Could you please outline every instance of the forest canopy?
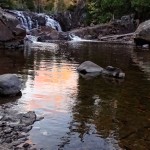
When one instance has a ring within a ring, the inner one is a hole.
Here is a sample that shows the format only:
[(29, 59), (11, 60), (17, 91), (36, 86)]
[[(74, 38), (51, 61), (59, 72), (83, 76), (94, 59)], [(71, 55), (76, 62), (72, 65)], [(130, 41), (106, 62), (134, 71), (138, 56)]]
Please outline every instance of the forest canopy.
[(87, 5), (89, 15), (89, 19), (93, 22), (96, 23), (100, 22), (104, 22), (108, 21), (113, 18), (119, 18), (124, 15), (130, 14), (134, 14), (135, 16), (135, 18), (137, 18), (141, 20), (149, 19), (150, 13), (150, 0), (89, 0), (88, 4), (87, 2), (88, 7)]
[(110, 20), (115, 18), (115, 19), (119, 18), (124, 15), (133, 14), (134, 14), (134, 16), (142, 21), (148, 19), (149, 19), (150, 13), (150, 0), (2, 0), (0, 1), (0, 5), (2, 8), (13, 9), (24, 10), (28, 10), (36, 12), (46, 12), (50, 13), (55, 12), (63, 12), (67, 10), (71, 10), (71, 11), (77, 6), (79, 1), (84, 1), (85, 5), (84, 9), (86, 13), (87, 19), (86, 21), (89, 23), (93, 23), (95, 24), (110, 21)]

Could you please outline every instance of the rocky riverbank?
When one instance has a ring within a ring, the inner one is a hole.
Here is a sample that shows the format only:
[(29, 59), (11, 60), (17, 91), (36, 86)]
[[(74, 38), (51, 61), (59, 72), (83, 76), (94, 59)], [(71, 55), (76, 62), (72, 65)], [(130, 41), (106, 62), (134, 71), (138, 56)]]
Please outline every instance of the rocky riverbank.
[[(108, 23), (104, 24), (100, 24), (96, 25), (92, 24), (90, 26), (86, 26), (82, 27), (82, 26), (73, 25), (72, 20), (67, 21), (63, 20), (64, 25), (61, 28), (62, 20), (59, 19), (60, 17), (58, 13), (55, 17), (58, 21), (54, 20), (54, 15), (53, 17), (46, 14), (40, 14), (31, 12), (11, 10), (6, 10), (0, 9), (0, 44), (1, 46), (5, 46), (7, 48), (17, 48), (24, 44), (24, 40), (26, 35), (36, 36), (37, 37), (37, 41), (42, 42), (47, 42), (58, 40), (72, 40), (74, 36), (78, 36), (82, 39), (89, 40), (95, 40), (103, 42), (128, 44), (133, 45), (134, 43), (137, 45), (149, 44), (147, 39), (149, 39), (149, 22), (143, 26), (147, 25), (146, 26), (146, 31), (144, 28), (140, 28), (140, 30), (137, 30), (138, 34), (135, 32), (139, 24), (137, 24), (133, 17), (130, 15), (124, 16), (119, 20), (112, 20)], [(72, 22), (72, 26), (70, 27), (66, 26)], [(63, 16), (67, 17), (64, 13)], [(137, 40), (133, 39), (137, 38)], [(142, 32), (142, 37), (141, 35)]]
[(11, 149), (20, 150), (26, 150), (24, 149), (32, 150), (36, 150), (36, 148), (34, 148), (34, 145), (32, 145), (27, 142), (28, 140), (29, 133), (28, 133), (32, 128), (33, 123), (40, 120), (44, 118), (40, 117), (37, 117), (37, 116), (34, 111), (30, 111), (25, 113), (20, 113), (16, 111), (13, 107), (16, 104), (14, 103), (8, 103), (6, 104), (0, 105), (0, 144), (0, 149), (3, 150), (13, 150)]

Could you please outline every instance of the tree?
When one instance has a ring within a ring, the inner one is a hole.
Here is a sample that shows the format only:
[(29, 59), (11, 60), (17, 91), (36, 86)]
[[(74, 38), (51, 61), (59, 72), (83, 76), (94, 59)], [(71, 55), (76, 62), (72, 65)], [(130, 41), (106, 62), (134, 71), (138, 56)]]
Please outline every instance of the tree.
[(0, 0), (0, 7), (5, 8), (9, 8), (9, 9), (13, 8), (13, 1), (11, 0)]
[(35, 11), (35, 7), (34, 2), (33, 0), (25, 0), (25, 3), (28, 9), (32, 11)]
[(65, 10), (66, 6), (64, 2), (64, 0), (56, 0), (55, 5), (54, 11), (55, 10), (57, 12), (61, 12)]
[(55, 0), (47, 0), (44, 5), (44, 9), (47, 11), (53, 11), (54, 7), (54, 4)]
[(150, 10), (149, 12), (150, 8), (150, 0), (131, 0), (131, 3), (132, 7), (134, 10), (136, 14), (136, 17), (142, 21), (146, 19), (149, 19), (150, 15)]

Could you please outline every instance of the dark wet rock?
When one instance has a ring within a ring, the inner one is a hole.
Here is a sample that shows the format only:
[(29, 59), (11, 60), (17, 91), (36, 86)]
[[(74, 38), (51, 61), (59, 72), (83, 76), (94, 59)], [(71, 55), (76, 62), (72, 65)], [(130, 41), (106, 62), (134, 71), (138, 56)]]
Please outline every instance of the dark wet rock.
[(134, 22), (134, 18), (133, 14), (129, 15), (126, 15), (121, 17), (120, 22), (119, 22), (121, 26), (125, 28), (125, 31), (129, 32), (133, 32), (135, 29), (136, 28)]
[(32, 124), (36, 121), (36, 116), (35, 112), (31, 111), (30, 111), (25, 114), (21, 115), (20, 119), (20, 123), (22, 124), (26, 124), (24, 125), (28, 126)]
[(84, 62), (77, 68), (78, 72), (79, 72), (83, 74), (97, 72), (102, 72), (103, 68), (94, 63), (90, 61), (86, 61)]
[(129, 33), (127, 34), (112, 35), (104, 36), (100, 36), (97, 38), (101, 41), (105, 41), (111, 43), (117, 43), (115, 44), (119, 43), (120, 44), (132, 45), (135, 43), (133, 41), (134, 33)]
[(32, 126), (28, 126), (28, 127), (21, 128), (23, 129), (21, 131), (26, 133), (29, 132), (32, 128)]
[(39, 37), (37, 39), (37, 41), (42, 42), (48, 41), (51, 40), (70, 40), (70, 38), (69, 33), (65, 32), (60, 32), (50, 27), (45, 27), (47, 26), (36, 29), (30, 31), (30, 34), (34, 36), (35, 36)]
[(118, 78), (123, 78), (125, 77), (125, 73), (120, 69), (115, 67), (109, 66), (108, 65), (105, 69), (90, 61), (86, 61), (82, 63), (77, 69), (77, 70), (81, 75), (83, 77), (87, 79), (89, 79), (97, 76), (101, 74), (107, 76)]
[(4, 146), (0, 145), (0, 150), (11, 150), (6, 146)]
[(29, 147), (31, 145), (28, 143), (26, 143), (22, 146), (25, 148)]
[(102, 73), (98, 72), (93, 72), (91, 73), (87, 73), (83, 74), (85, 73), (80, 73), (81, 76), (87, 80), (94, 78), (100, 75)]
[(72, 7), (71, 9), (64, 12), (55, 14), (54, 17), (60, 24), (63, 30), (64, 31), (68, 31), (72, 29), (81, 27), (82, 26), (86, 26), (86, 22), (85, 22), (87, 14), (86, 13), (86, 2), (82, 0), (80, 0), (75, 7)]
[(89, 39), (96, 39), (101, 40), (101, 37), (110, 35), (114, 35), (125, 34), (130, 33), (136, 31), (134, 30), (136, 29), (130, 30), (120, 23), (118, 24), (117, 25), (112, 22), (111, 22), (107, 24), (101, 24), (92, 26), (84, 27), (83, 27), (69, 31), (70, 34), (74, 34), (82, 38)]
[(103, 71), (102, 73), (105, 75), (110, 76), (117, 78), (124, 78), (125, 77), (125, 73), (119, 68), (110, 66), (107, 66)]
[(134, 20), (132, 16), (131, 18), (131, 15), (126, 15), (128, 16), (124, 16), (119, 20), (113, 20), (106, 24), (102, 24), (96, 25), (92, 24), (91, 26), (82, 27), (69, 31), (70, 34), (75, 34), (75, 35), (85, 39), (96, 39), (101, 40), (101, 37), (111, 35), (117, 35), (131, 33), (135, 31), (136, 27), (134, 24)]
[(140, 24), (136, 31), (135, 32), (135, 36), (134, 41), (137, 46), (142, 46), (146, 44), (148, 44), (150, 47), (150, 20), (148, 20)]
[[(28, 133), (32, 128), (33, 123), (35, 122), (37, 117), (36, 116), (35, 112), (31, 111), (30, 111), (26, 113), (18, 113), (18, 112), (13, 110), (12, 107), (14, 105), (8, 104), (4, 104), (0, 106), (0, 112), (1, 116), (3, 116), (0, 122), (0, 146), (1, 144), (0, 149), (15, 149), (13, 148), (17, 149), (17, 145), (18, 146), (23, 143), (24, 146), (20, 149), (24, 149), (23, 150), (26, 148), (30, 150), (31, 148), (32, 150), (32, 145), (25, 144), (25, 143), (28, 139), (29, 134)], [(8, 115), (10, 119), (6, 119), (7, 117)]]
[(45, 118), (42, 116), (38, 116), (40, 117), (36, 117), (36, 121), (40, 121)]
[(5, 45), (9, 44), (9, 42), (10, 42), (17, 41), (15, 40), (22, 42), (20, 41), (24, 41), (23, 40), (26, 35), (26, 30), (22, 27), (20, 26), (19, 22), (16, 17), (12, 15), (12, 14), (5, 11), (0, 8), (0, 42), (5, 42)]
[(21, 88), (21, 82), (17, 76), (18, 75), (12, 74), (3, 74), (5, 75), (0, 75), (0, 95), (13, 95), (11, 96), (18, 94), (20, 92)]

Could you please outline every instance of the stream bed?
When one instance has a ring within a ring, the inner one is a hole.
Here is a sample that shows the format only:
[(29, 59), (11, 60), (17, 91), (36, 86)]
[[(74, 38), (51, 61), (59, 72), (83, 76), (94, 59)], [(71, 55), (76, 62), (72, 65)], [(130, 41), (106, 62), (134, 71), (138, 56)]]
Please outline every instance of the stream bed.
[[(23, 82), (22, 96), (15, 99), (5, 99), (1, 98), (0, 105), (9, 102), (13, 102), (17, 103), (12, 107), (19, 112), (35, 111), (36, 114), (45, 118), (39, 122), (35, 122), (32, 129), (29, 133), (30, 134), (28, 142), (35, 145), (36, 149), (51, 150), (118, 150), (122, 149), (133, 150), (144, 150), (149, 149), (150, 143), (150, 68), (150, 51), (146, 50), (140, 50), (125, 46), (100, 43), (99, 42), (65, 42), (60, 43), (60, 49), (54, 52), (47, 50), (28, 50), (24, 51), (20, 50), (0, 50), (0, 74), (9, 73), (17, 73)], [(76, 69), (82, 62), (88, 60), (92, 61), (102, 67), (105, 67), (110, 65), (121, 69), (125, 72), (126, 76), (124, 80), (118, 80), (114, 78), (99, 76), (95, 78), (86, 79), (79, 75)]]

